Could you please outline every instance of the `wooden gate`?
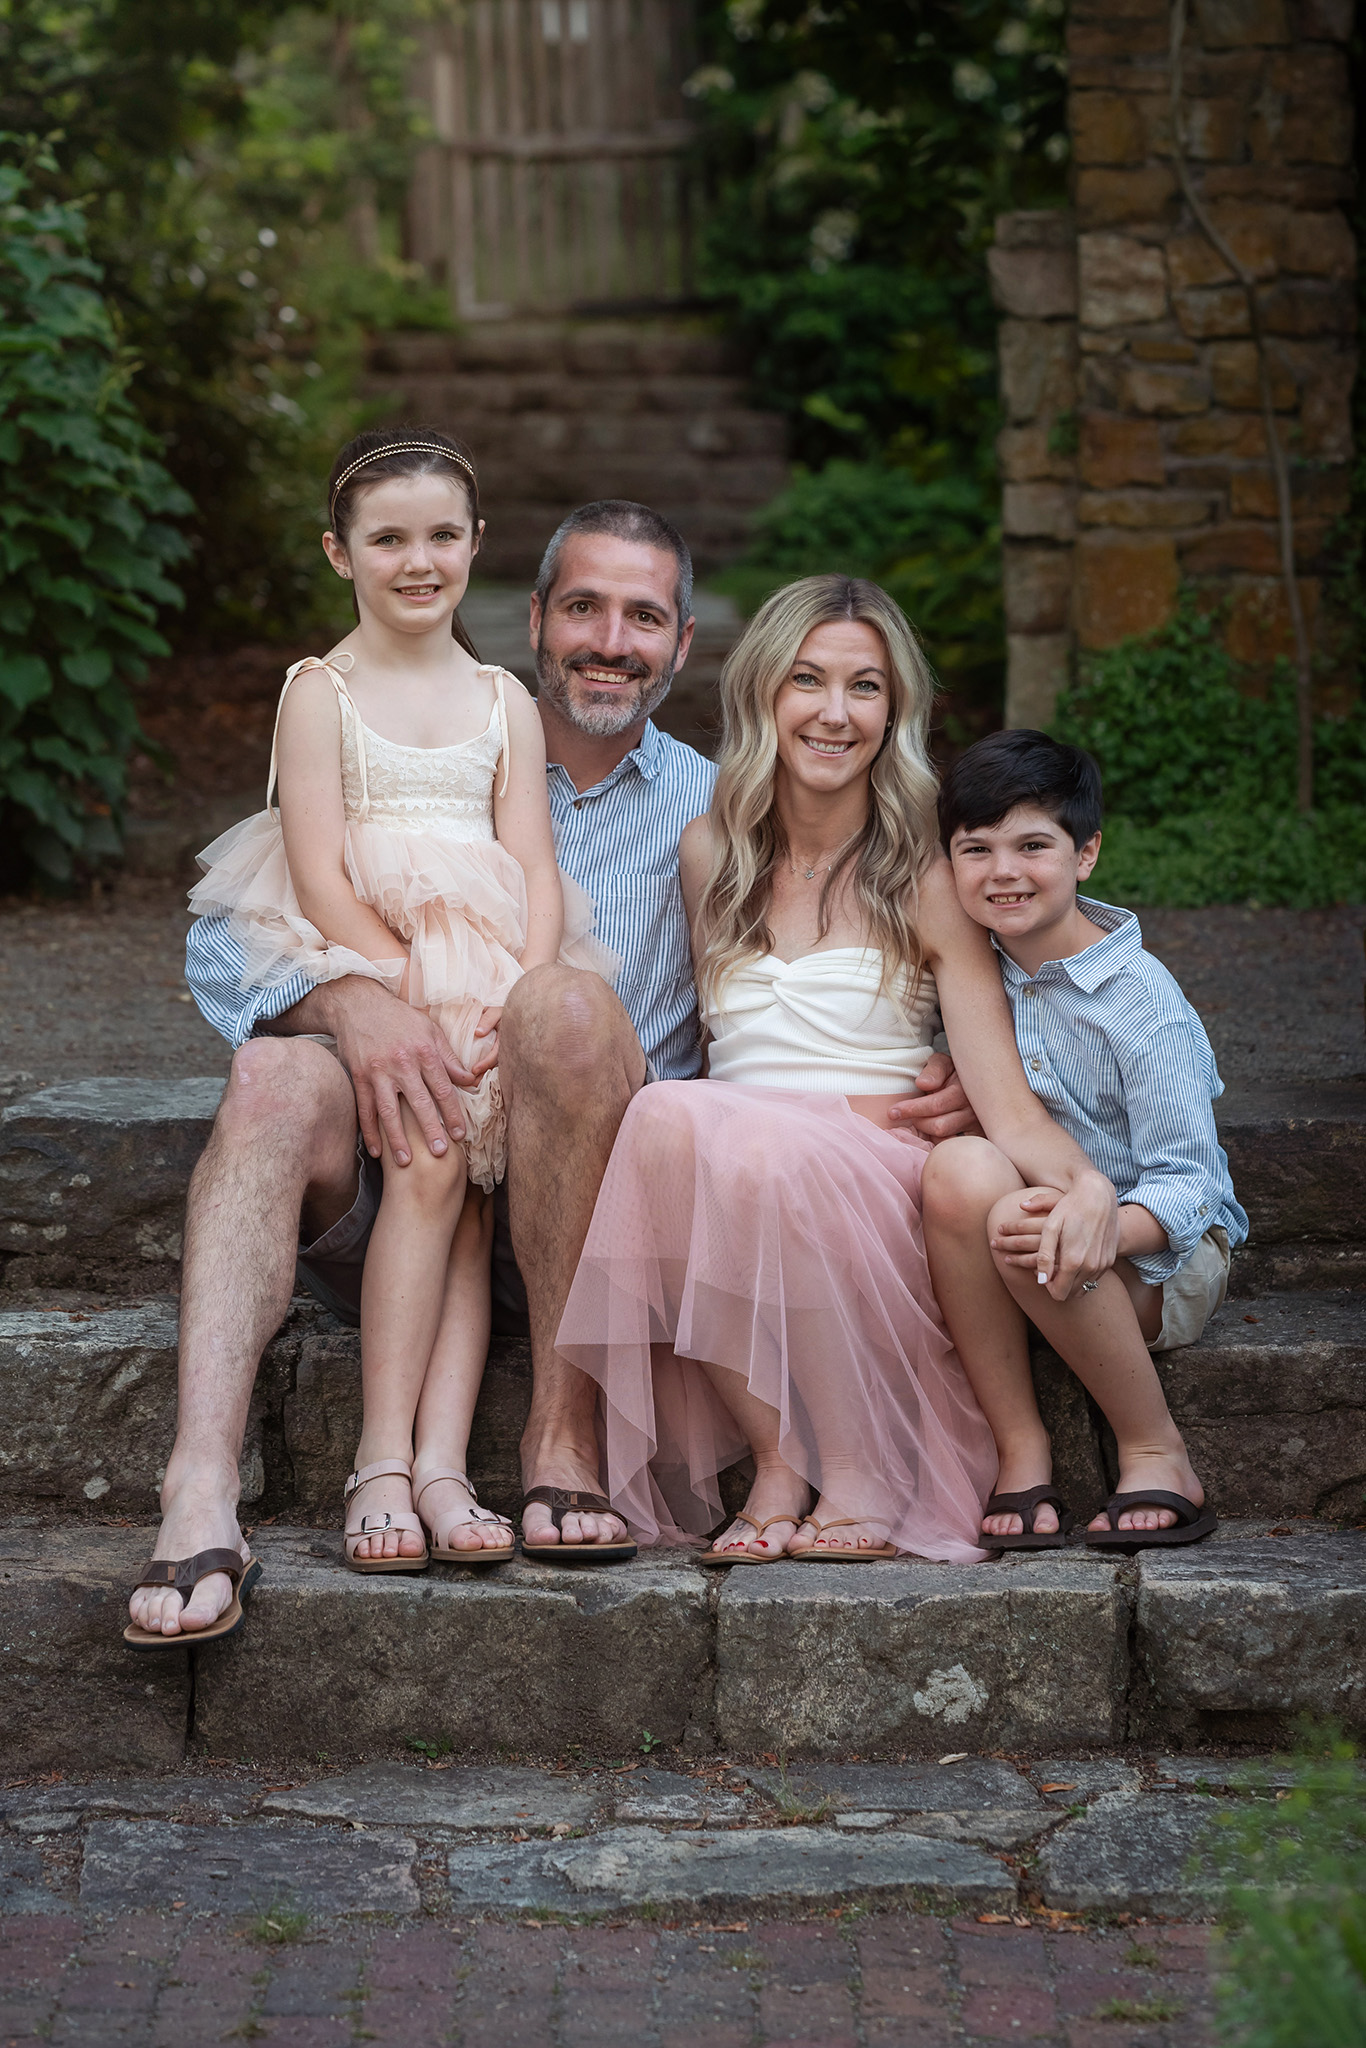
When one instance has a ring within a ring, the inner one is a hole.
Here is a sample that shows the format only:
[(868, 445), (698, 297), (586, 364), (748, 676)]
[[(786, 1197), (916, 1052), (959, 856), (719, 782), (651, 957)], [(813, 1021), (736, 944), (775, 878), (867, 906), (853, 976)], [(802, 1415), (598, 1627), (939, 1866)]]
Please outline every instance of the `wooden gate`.
[(682, 85), (692, 66), (692, 0), (456, 0), (426, 31), (417, 87), (430, 112), (436, 139), (423, 153), (413, 185), (410, 226), (412, 255), (451, 290), (456, 313), (464, 319), (668, 304), (690, 291), (688, 120)]

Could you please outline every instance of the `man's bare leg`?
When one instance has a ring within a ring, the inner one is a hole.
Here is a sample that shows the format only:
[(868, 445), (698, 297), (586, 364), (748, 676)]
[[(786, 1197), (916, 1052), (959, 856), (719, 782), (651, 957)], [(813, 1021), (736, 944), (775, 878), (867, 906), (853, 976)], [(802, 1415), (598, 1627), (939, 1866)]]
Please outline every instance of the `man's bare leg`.
[[(528, 1296), (534, 1376), (531, 1413), (522, 1440), (523, 1485), (602, 1492), (595, 1421), (597, 1385), (555, 1353), (555, 1340), (612, 1145), (629, 1102), (645, 1080), (645, 1057), (619, 999), (597, 975), (557, 966), (538, 968), (514, 985), (500, 1026), (500, 1069), (508, 1110), (508, 1193), (513, 1244)], [(565, 1515), (562, 1540), (570, 1543), (619, 1542), (627, 1532), (618, 1516)], [(538, 1545), (560, 1541), (547, 1506), (533, 1503), (523, 1514), (523, 1536)]]
[[(250, 1400), (262, 1352), (286, 1314), (293, 1290), (300, 1213), (309, 1238), (320, 1235), (347, 1213), (357, 1191), (356, 1112), (351, 1084), (337, 1060), (311, 1040), (263, 1038), (249, 1041), (237, 1054), (208, 1145), (192, 1176), (187, 1207), (180, 1329), (178, 1432), (161, 1491), (164, 1520), (152, 1555), (173, 1560), (218, 1546), (246, 1551), (237, 1522), (238, 1464)], [(204, 1578), (186, 1604), (177, 1592), (138, 1588), (130, 1602), (131, 1618), (145, 1628), (168, 1635), (204, 1629), (230, 1604), (232, 1584), (224, 1573)]]

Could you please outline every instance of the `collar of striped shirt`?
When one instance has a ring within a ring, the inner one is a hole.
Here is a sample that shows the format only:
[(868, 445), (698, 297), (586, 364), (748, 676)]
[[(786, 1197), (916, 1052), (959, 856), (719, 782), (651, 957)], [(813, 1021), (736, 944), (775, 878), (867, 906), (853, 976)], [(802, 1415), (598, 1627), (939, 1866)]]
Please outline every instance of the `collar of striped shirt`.
[(647, 719), (638, 744), (599, 782), (584, 790), (578, 790), (564, 767), (554, 761), (547, 760), (547, 773), (560, 787), (560, 793), (581, 798), (596, 794), (610, 787), (633, 769), (649, 782), (657, 780), (663, 765), (661, 735), (652, 720)]
[(1042, 963), (1036, 975), (1030, 976), (1002, 948), (994, 932), (989, 936), (1000, 957), (1006, 985), (1017, 988), (1029, 982), (1066, 976), (1080, 991), (1091, 994), (1129, 965), (1142, 948), (1142, 930), (1132, 911), (1078, 895), (1077, 902), (1085, 917), (1103, 929), (1106, 935), (1070, 958)]

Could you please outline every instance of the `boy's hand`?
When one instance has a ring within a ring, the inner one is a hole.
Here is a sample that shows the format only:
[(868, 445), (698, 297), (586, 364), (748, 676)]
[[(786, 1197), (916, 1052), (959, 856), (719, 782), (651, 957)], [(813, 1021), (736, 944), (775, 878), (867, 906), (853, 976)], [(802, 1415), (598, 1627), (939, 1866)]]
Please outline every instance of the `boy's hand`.
[(960, 1084), (951, 1058), (946, 1053), (934, 1052), (916, 1078), (916, 1093), (898, 1098), (888, 1108), (889, 1127), (910, 1127), (919, 1136), (933, 1142), (961, 1135), (983, 1135), (975, 1113)]
[(1057, 1197), (1042, 1227), (1036, 1269), (1040, 1282), (1055, 1300), (1065, 1301), (1086, 1284), (1112, 1268), (1118, 1255), (1119, 1229), (1117, 1196), (1113, 1183), (1105, 1176), (1094, 1171), (1081, 1175), (1066, 1194)]

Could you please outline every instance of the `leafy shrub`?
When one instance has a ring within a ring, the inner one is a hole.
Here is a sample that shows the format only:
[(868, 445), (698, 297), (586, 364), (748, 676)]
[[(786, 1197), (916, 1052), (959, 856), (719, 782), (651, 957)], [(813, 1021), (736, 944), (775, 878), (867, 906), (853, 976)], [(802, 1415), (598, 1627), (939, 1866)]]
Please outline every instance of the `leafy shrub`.
[(905, 468), (835, 459), (816, 474), (802, 474), (756, 518), (754, 539), (742, 563), (714, 580), (749, 613), (777, 586), (800, 576), (831, 571), (875, 578), (890, 591), (919, 629), (933, 664), (949, 686), (972, 694), (995, 663), (1000, 627), (998, 494), (994, 479), (963, 474), (922, 481)]
[(0, 799), (29, 861), (52, 878), (69, 878), (76, 859), (115, 853), (128, 747), (138, 728), (128, 686), (144, 676), (146, 655), (170, 652), (155, 624), (160, 609), (182, 601), (165, 572), (189, 551), (173, 521), (191, 512), (191, 502), (153, 455), (155, 444), (126, 396), (133, 365), (121, 350), (99, 286), (102, 271), (88, 256), (86, 220), (80, 206), (32, 197), (31, 169), (51, 166), (51, 155), (29, 149), (20, 161), (13, 137), (0, 137), (12, 160), (0, 164)]
[(1354, 2048), (1366, 2039), (1366, 1779), (1350, 1745), (1335, 1742), (1323, 1754), (1298, 1760), (1290, 1793), (1232, 1805), (1214, 1834), (1213, 1851), (1229, 1886), (1230, 1928), (1220, 1993), (1224, 2039), (1238, 2048)]
[(1129, 641), (1088, 661), (1076, 687), (1061, 697), (1052, 729), (1058, 737), (1088, 749), (1098, 761), (1104, 784), (1108, 822), (1092, 887), (1118, 902), (1183, 906), (1244, 901), (1305, 907), (1366, 900), (1366, 709), (1316, 723), (1316, 812), (1306, 817), (1295, 810), (1296, 724), (1293, 681), (1282, 663), (1263, 698), (1240, 687), (1241, 672), (1223, 644), (1217, 615), (1200, 613), (1187, 595), (1170, 625), (1146, 639)]

